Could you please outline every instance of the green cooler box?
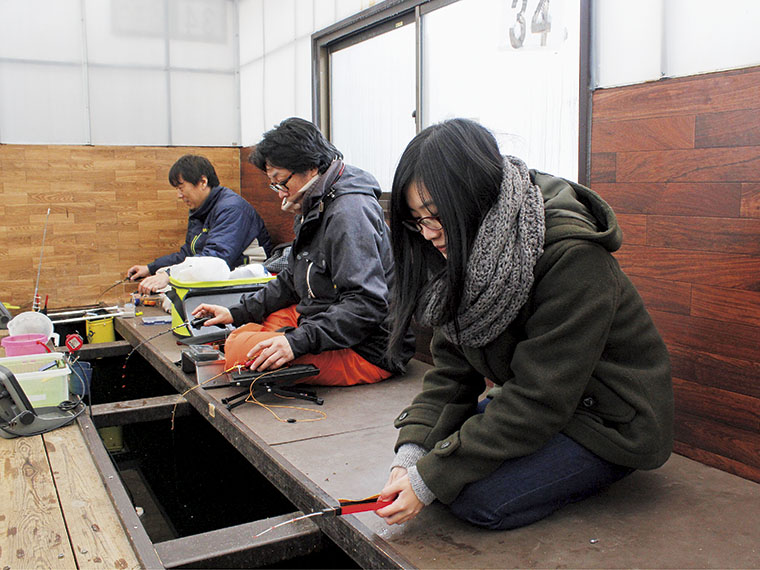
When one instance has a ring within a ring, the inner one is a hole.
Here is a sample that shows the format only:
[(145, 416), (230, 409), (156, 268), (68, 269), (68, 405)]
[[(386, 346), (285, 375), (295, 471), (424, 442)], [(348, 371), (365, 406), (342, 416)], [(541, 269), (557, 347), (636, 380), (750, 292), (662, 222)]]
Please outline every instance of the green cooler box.
[(176, 336), (185, 337), (194, 336), (201, 334), (201, 330), (192, 329), (192, 327), (180, 326), (190, 318), (193, 310), (202, 304), (212, 304), (228, 306), (238, 303), (242, 294), (254, 292), (260, 289), (269, 281), (276, 278), (273, 276), (256, 278), (236, 279), (224, 281), (192, 282), (185, 282), (170, 278), (171, 289), (167, 294), (172, 303), (172, 327), (179, 327), (173, 330)]

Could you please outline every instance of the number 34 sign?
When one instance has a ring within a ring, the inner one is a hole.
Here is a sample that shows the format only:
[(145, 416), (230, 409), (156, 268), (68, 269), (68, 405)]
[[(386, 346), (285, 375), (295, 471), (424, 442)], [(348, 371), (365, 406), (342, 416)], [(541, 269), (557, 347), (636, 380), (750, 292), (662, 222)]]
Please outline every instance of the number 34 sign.
[(567, 32), (563, 10), (573, 6), (578, 9), (577, 3), (567, 0), (557, 0), (553, 3), (548, 0), (504, 0), (504, 25), (501, 43), (504, 48), (517, 50), (543, 48), (558, 49), (567, 37)]

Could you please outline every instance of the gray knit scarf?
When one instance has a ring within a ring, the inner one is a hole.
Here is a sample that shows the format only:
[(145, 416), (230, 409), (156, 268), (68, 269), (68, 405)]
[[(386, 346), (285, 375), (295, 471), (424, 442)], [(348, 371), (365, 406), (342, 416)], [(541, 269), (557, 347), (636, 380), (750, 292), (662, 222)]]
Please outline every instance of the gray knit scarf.
[(543, 198), (540, 189), (531, 183), (527, 167), (524, 162), (514, 156), (504, 156), (504, 174), (498, 200), (486, 215), (479, 229), (467, 264), (464, 291), (456, 316), (459, 332), (458, 337), (453, 320), (445, 321), (449, 298), (448, 285), (441, 276), (433, 281), (423, 294), (417, 317), (423, 325), (438, 327), (449, 341), (472, 347), (483, 347), (501, 334), (514, 319), (520, 309), (527, 300), (534, 280), (533, 269), (543, 250), (545, 227)]

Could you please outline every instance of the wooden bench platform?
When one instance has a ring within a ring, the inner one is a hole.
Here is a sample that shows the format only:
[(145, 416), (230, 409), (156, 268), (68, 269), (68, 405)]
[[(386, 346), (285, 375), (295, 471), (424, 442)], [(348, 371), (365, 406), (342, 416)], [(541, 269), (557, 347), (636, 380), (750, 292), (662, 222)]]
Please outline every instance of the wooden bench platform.
[[(418, 518), (401, 527), (389, 527), (372, 513), (343, 517), (318, 517), (311, 519), (323, 532), (364, 567), (477, 568), (559, 567), (572, 568), (760, 568), (760, 485), (674, 454), (664, 467), (651, 472), (637, 472), (593, 498), (564, 509), (545, 520), (520, 530), (499, 532), (483, 530), (457, 520), (440, 503), (427, 507)], [(231, 389), (193, 389), (184, 397), (302, 511), (309, 513), (335, 504), (337, 498), (359, 498), (378, 492), (386, 480), (396, 434), (392, 420), (419, 390), (426, 364), (414, 361), (407, 376), (378, 384), (345, 388), (318, 388), (325, 405), (319, 406), (298, 401), (295, 405), (322, 410), (328, 416), (320, 422), (280, 423), (264, 408), (248, 403), (229, 412), (219, 400), (235, 392)], [(174, 335), (168, 334), (140, 347), (140, 351), (181, 393), (195, 385), (194, 379), (184, 375), (173, 363), (181, 357)], [(116, 328), (133, 345), (158, 331), (134, 319), (120, 321)], [(309, 417), (307, 412), (277, 409), (282, 417)], [(267, 539), (290, 535), (286, 526), (267, 535)], [(265, 403), (282, 403), (273, 397)]]
[[(93, 421), (85, 414), (77, 424), (40, 436), (0, 441), (0, 568), (166, 568), (234, 560), (240, 567), (255, 567), (318, 549), (322, 532), (364, 568), (760, 568), (760, 485), (675, 455), (659, 470), (636, 473), (589, 500), (569, 507), (534, 525), (511, 531), (486, 531), (457, 520), (443, 505), (433, 504), (407, 525), (389, 527), (372, 513), (339, 517), (317, 517), (279, 528), (257, 539), (256, 533), (298, 514), (284, 515), (152, 545), (125, 494), (118, 479), (94, 429), (100, 418), (116, 424), (168, 415), (175, 402), (182, 401), (176, 413), (185, 413), (191, 405), (288, 498), (299, 512), (309, 513), (337, 505), (337, 498), (359, 498), (378, 492), (386, 480), (396, 434), (391, 421), (418, 391), (427, 365), (414, 361), (407, 375), (375, 385), (317, 389), (325, 405), (295, 401), (295, 405), (325, 412), (325, 420), (299, 423), (280, 423), (264, 408), (248, 403), (230, 411), (219, 401), (235, 389), (203, 390), (176, 366), (181, 350), (170, 333), (141, 346), (138, 351), (185, 397), (169, 396), (92, 407)], [(118, 319), (116, 330), (134, 346), (161, 331), (155, 326), (143, 326), (140, 319)], [(284, 418), (314, 416), (307, 411), (275, 409)], [(271, 405), (283, 402), (268, 395), (262, 401)]]
[(0, 497), (0, 567), (12, 569), (21, 568), (106, 568), (123, 570), (142, 567), (118, 515), (78, 423), (74, 423), (42, 435), (0, 440), (0, 466), (2, 479)]

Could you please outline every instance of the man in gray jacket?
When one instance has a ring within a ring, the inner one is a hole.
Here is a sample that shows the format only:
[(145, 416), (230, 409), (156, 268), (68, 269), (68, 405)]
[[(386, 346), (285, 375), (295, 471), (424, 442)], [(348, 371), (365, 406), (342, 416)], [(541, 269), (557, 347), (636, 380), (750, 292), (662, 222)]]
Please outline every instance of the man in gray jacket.
[(193, 312), (195, 316), (214, 315), (205, 325), (232, 323), (240, 328), (227, 339), (225, 351), (228, 365), (252, 360), (251, 369), (262, 370), (278, 368), (291, 362), (315, 364), (320, 370), (319, 376), (309, 379), (310, 383), (336, 385), (376, 382), (403, 371), (414, 350), (412, 336), (408, 333), (403, 354), (392, 360), (387, 357), (389, 294), (394, 274), (389, 232), (378, 199), (381, 194), (378, 182), (371, 174), (344, 163), (341, 154), (311, 122), (291, 117), (266, 134), (251, 154), (250, 161), (269, 176), (270, 186), (282, 200), (282, 210), (295, 214), (295, 236), (286, 269), (259, 291), (242, 297), (240, 303), (228, 308), (212, 305), (201, 305)]

